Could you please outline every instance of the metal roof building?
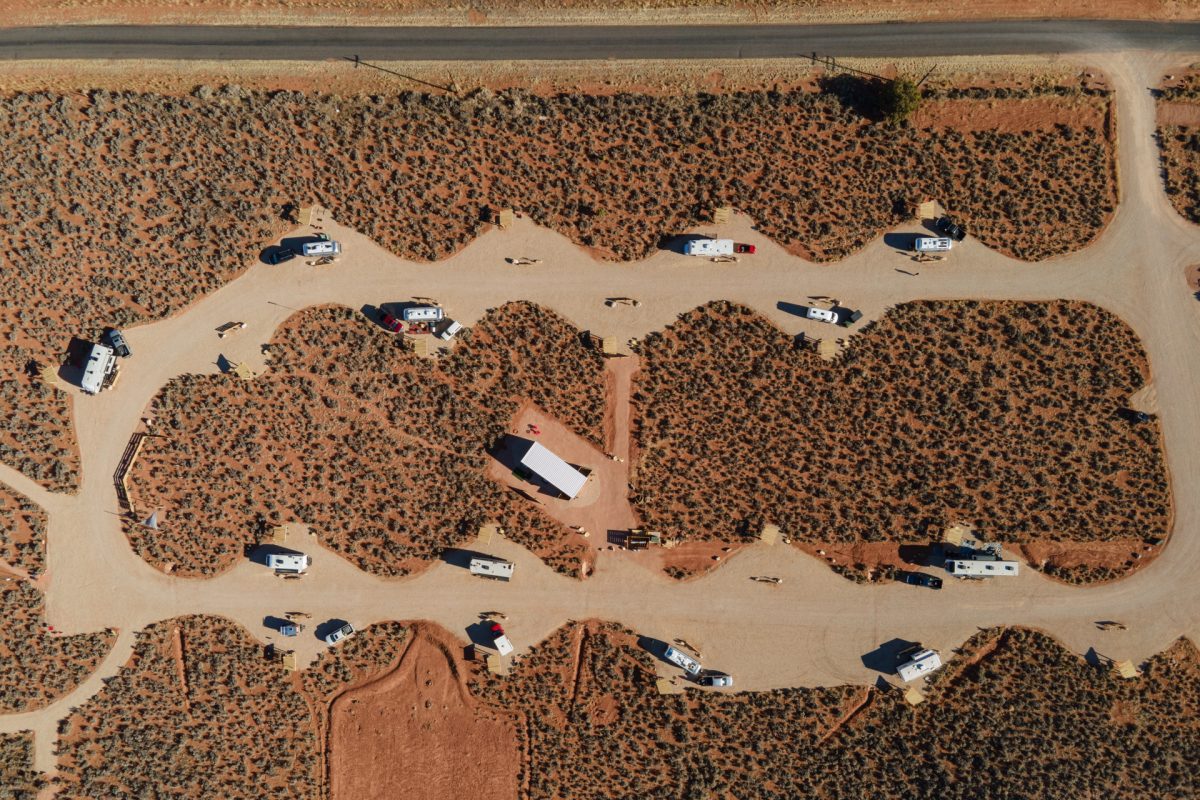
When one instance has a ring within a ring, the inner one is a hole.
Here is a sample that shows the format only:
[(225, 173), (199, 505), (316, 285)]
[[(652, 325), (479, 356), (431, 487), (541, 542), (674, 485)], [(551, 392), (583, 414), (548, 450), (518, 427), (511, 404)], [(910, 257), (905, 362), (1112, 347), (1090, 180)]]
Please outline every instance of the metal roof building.
[(537, 442), (533, 442), (521, 460), (521, 464), (529, 469), (570, 499), (574, 499), (586, 484), (587, 477), (556, 455)]

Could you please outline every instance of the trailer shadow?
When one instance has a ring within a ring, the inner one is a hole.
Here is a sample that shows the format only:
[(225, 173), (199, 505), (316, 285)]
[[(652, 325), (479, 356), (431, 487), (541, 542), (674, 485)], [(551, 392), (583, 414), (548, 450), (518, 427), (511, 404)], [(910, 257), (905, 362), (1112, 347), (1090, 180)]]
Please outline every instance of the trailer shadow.
[(464, 569), (469, 569), (470, 561), (475, 558), (487, 557), (487, 554), (467, 549), (457, 548), (446, 548), (441, 552), (440, 559), (447, 564)]
[(293, 549), (273, 544), (263, 544), (257, 545), (247, 544), (244, 549), (244, 555), (250, 562), (266, 566), (268, 556), (273, 555), (301, 555), (302, 553)]
[(868, 669), (885, 674), (894, 674), (902, 654), (920, 647), (920, 643), (898, 638), (894, 638), (882, 644), (875, 649), (861, 656), (862, 664)]
[(657, 249), (672, 252), (683, 255), (685, 246), (689, 242), (694, 241), (710, 239), (714, 237), (706, 234), (690, 233), (674, 235), (670, 234), (662, 236), (657, 243)]

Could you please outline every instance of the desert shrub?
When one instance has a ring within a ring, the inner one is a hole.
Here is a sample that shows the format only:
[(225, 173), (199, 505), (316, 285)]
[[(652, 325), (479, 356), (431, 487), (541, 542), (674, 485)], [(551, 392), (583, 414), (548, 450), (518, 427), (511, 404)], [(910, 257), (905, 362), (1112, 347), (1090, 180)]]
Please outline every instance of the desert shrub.
[(633, 499), (647, 525), (682, 538), (734, 539), (771, 521), (798, 542), (928, 541), (950, 523), (971, 522), (986, 539), (1015, 543), (1037, 540), (1089, 542), (1168, 535), (1171, 503), (1158, 424), (1131, 425), (1116, 414), (1149, 376), (1146, 358), (1134, 333), (1120, 319), (1092, 305), (1063, 301), (1049, 303), (930, 301), (901, 304), (858, 335), (840, 361), (824, 361), (747, 308), (719, 302), (690, 311), (663, 333), (647, 336), (640, 349), (644, 362), (634, 385), (635, 437), (640, 453)]
[(46, 786), (45, 776), (34, 768), (33, 751), (33, 733), (26, 732), (0, 734), (0, 800), (35, 800), (40, 790)]
[(482, 524), (494, 520), (557, 568), (570, 573), (579, 568), (580, 547), (566, 544), (566, 529), (484, 476), (489, 450), (503, 435), (520, 402), (531, 400), (597, 444), (603, 437), (604, 387), (602, 358), (581, 344), (578, 331), (556, 314), (526, 303), (511, 303), (488, 313), (461, 341), (450, 356), (434, 361), (422, 360), (358, 312), (329, 306), (297, 313), (274, 337), (274, 369), (252, 382), (232, 383), (223, 376), (183, 376), (168, 384), (152, 404), (157, 428), (167, 436), (148, 439), (129, 478), (131, 496), (139, 508), (162, 508), (173, 523), (155, 531), (133, 524), (126, 526), (133, 546), (146, 559), (161, 566), (172, 564), (177, 574), (211, 574), (233, 565), (269, 525), (295, 520), (310, 524), (322, 541), (361, 567), (384, 575), (401, 576), (475, 536)]
[(45, 540), (47, 520), (43, 510), (24, 496), (4, 486), (0, 486), (0, 560), (12, 567), (33, 574), (39, 574), (45, 570)]
[(1195, 788), (1191, 766), (1200, 752), (1200, 656), (1186, 640), (1148, 661), (1144, 678), (1131, 682), (1090, 666), (1044, 634), (1022, 629), (986, 631), (973, 638), (935, 679), (927, 702), (913, 709), (896, 693), (858, 686), (725, 694), (690, 690), (674, 697), (656, 694), (651, 656), (636, 646), (633, 634), (614, 625), (594, 622), (563, 628), (526, 657), (508, 679), (477, 672), (474, 683), (479, 697), (521, 718), (517, 728), (528, 763), (522, 767), (531, 798), (818, 798), (907, 797), (991, 798), (1044, 797), (1190, 798)]
[(0, 608), (6, 622), (0, 629), (0, 651), (11, 664), (19, 667), (0, 672), (0, 713), (32, 711), (46, 706), (71, 691), (96, 669), (115, 641), (114, 631), (93, 634), (61, 635), (46, 628), (43, 621), (44, 603), (41, 592), (27, 581), (15, 579), (0, 584)]

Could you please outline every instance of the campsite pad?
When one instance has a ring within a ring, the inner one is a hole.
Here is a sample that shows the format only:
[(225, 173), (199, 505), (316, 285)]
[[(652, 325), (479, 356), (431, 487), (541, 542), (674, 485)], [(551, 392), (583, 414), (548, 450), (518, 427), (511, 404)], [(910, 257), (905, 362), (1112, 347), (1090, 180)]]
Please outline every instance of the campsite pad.
[(683, 694), (685, 689), (670, 678), (657, 678), (656, 685), (657, 690), (660, 695), (668, 695)]
[(773, 524), (764, 525), (759, 538), (761, 542), (767, 545), (775, 545), (779, 540), (781, 532), (779, 527)]

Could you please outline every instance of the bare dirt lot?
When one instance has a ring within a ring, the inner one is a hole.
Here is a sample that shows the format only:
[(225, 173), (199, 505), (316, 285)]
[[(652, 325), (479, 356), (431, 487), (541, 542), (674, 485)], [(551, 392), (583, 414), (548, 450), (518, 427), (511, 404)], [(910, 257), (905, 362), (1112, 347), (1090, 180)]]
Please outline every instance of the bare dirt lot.
[(1183, 217), (1195, 223), (1200, 223), (1200, 70), (1192, 69), (1166, 82), (1160, 92), (1158, 102), (1158, 135), (1161, 147), (1166, 191), (1175, 207)]
[[(1070, 543), (1074, 549), (1040, 548), (1034, 565), (1073, 581), (1113, 578), (1144, 562), (1150, 538), (1162, 542), (1170, 530), (1171, 500), (1156, 422), (1133, 424), (1117, 414), (1150, 376), (1141, 346), (1125, 323), (1096, 307), (1078, 303), (983, 303), (960, 301), (901, 304), (856, 337), (840, 361), (824, 361), (747, 309), (720, 302), (695, 310), (667, 329), (644, 339), (634, 396), (639, 457), (634, 500), (647, 525), (680, 538), (729, 540), (758, 534), (765, 523), (775, 523), (798, 544), (917, 543), (939, 540), (946, 526), (966, 522), (986, 539), (1013, 543)], [(1089, 564), (1088, 542), (1119, 542), (1120, 558), (1097, 550)], [(838, 565), (862, 573), (870, 562)], [(877, 553), (883, 564), (897, 559)]]
[(520, 761), (513, 718), (483, 705), (467, 688), (469, 665), (462, 665), (462, 645), (441, 629), (423, 625), (416, 630), (397, 667), (373, 682), (343, 693), (332, 706), (330, 791), (333, 799), (389, 800), (398, 796), (442, 800), (465, 797), (505, 799), (519, 797), (518, 772)]
[[(1101, 89), (1054, 85), (934, 91), (933, 127), (886, 127), (863, 116), (853, 85), (833, 82), (828, 91), (734, 92), (712, 95), (541, 96), (524, 90), (477, 91), (464, 98), (410, 94), (341, 96), (202, 87), (185, 96), (103, 91), (17, 94), (1, 100), (0, 144), (10, 154), (0, 201), (8, 252), (0, 271), (8, 286), (0, 327), (9, 342), (0, 354), (0, 458), (56, 491), (76, 486), (79, 470), (66, 395), (38, 379), (44, 367), (57, 368), (73, 335), (92, 341), (103, 325), (125, 325), (170, 314), (239, 273), (262, 246), (285, 230), (288, 204), (322, 203), (336, 217), (404, 256), (432, 260), (456, 252), (480, 232), (496, 209), (511, 206), (607, 258), (641, 258), (655, 251), (662, 236), (706, 220), (718, 206), (733, 205), (754, 216), (763, 231), (809, 259), (831, 260), (851, 252), (908, 215), (917, 200), (937, 196), (986, 244), (1023, 259), (1038, 259), (1083, 247), (1103, 228), (1116, 202), (1110, 135), (1097, 121), (1108, 118), (1109, 95)], [(947, 114), (968, 122), (972, 103), (987, 109), (988, 120), (1006, 106), (1029, 126), (1020, 132), (944, 127)]]
[(303, 521), (321, 540), (367, 571), (394, 576), (420, 570), (449, 548), (473, 539), (484, 522), (498, 522), (518, 541), (567, 573), (579, 570), (581, 546), (570, 531), (485, 476), (492, 450), (521, 403), (533, 402), (583, 437), (600, 442), (605, 408), (602, 360), (596, 351), (583, 346), (578, 331), (550, 311), (515, 302), (490, 313), (470, 332), (461, 334), (454, 353), (430, 362), (411, 353), (399, 338), (359, 312), (344, 308), (314, 308), (292, 317), (271, 342), (272, 370), (249, 383), (225, 375), (185, 376), (168, 385), (152, 405), (156, 429), (167, 435), (148, 439), (128, 480), (136, 507), (162, 510), (169, 523), (156, 531), (132, 523), (126, 527), (134, 548), (151, 563), (181, 575), (213, 574), (242, 559), (244, 546), (265, 538), (271, 525)]

